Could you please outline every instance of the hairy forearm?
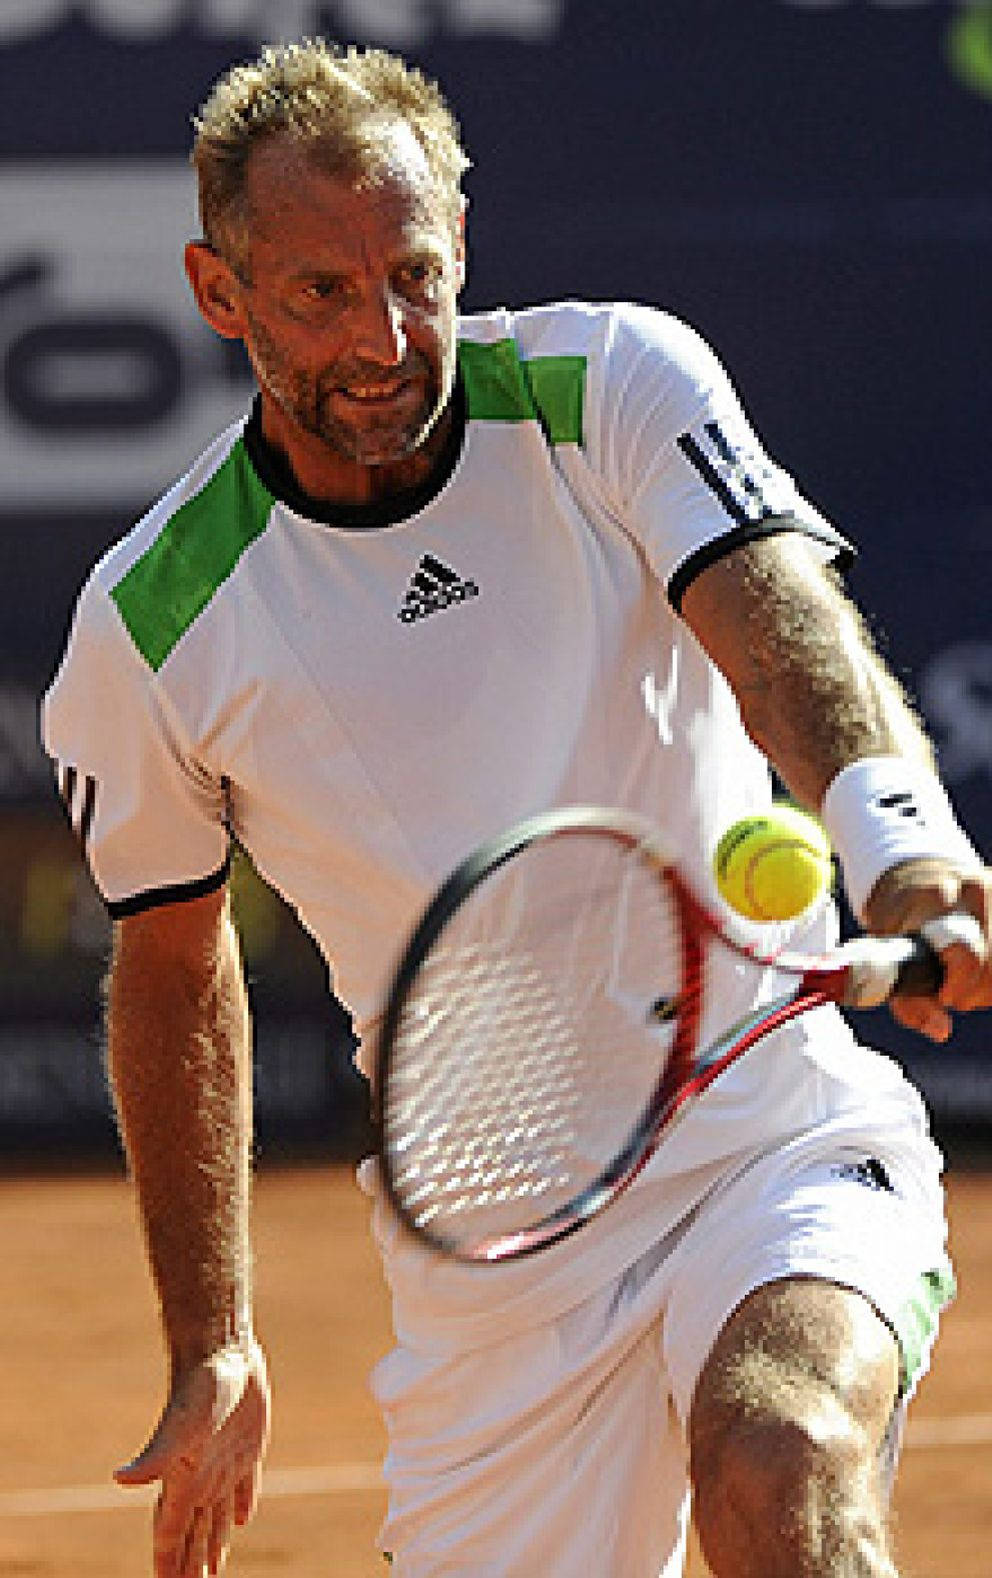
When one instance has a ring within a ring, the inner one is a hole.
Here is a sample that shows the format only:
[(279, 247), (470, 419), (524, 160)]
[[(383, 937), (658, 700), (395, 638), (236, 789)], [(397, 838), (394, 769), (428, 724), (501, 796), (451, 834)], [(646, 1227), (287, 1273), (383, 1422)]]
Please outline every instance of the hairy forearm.
[(827, 787), (841, 769), (860, 757), (901, 754), (932, 763), (932, 751), (911, 705), (877, 653), (857, 611), (834, 582), (812, 561), (802, 543), (776, 537), (737, 551), (704, 573), (698, 595), (686, 604), (686, 618), (734, 690), (746, 729), (775, 767), (793, 795), (811, 809), (818, 810)]
[(251, 1293), (248, 1230), (251, 1127), (250, 1026), (237, 938), (226, 909), (198, 948), (181, 952), (153, 947), (132, 920), (117, 927), (107, 995), (108, 1066), (123, 1139), (136, 1189), (173, 1365), (182, 1369), (242, 1333), (248, 1325)]

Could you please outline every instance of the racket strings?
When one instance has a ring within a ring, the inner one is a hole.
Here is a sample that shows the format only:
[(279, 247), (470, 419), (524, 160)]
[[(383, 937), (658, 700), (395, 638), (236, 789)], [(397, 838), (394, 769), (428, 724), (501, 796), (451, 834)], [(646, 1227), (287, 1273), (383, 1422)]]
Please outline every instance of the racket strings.
[(563, 1209), (597, 1186), (635, 1129), (654, 1092), (677, 1027), (683, 982), (680, 922), (666, 882), (614, 838), (569, 836), (540, 843), (482, 882), (455, 913), (421, 967), (403, 1007), (384, 1093), (384, 1128), (396, 1198), (416, 1226), (455, 1248), (510, 1234)]
[(537, 1199), (565, 1178), (563, 1173), (581, 1089), (573, 1073), (577, 1039), (559, 1004), (529, 959), (489, 954), (474, 946), (438, 952), (403, 1014), (398, 1042), (404, 1053), (392, 1072), (388, 1121), (394, 1140), (397, 1186), (422, 1225), (447, 1214), (498, 1206), (530, 1195)]

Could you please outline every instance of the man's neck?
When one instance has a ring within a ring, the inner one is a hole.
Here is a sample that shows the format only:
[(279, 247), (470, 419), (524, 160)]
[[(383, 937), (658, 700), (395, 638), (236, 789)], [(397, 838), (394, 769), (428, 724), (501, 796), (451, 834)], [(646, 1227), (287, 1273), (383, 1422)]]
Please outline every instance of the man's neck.
[[(329, 495), (326, 470), (318, 476), (308, 468), (299, 467), (283, 445), (271, 437), (265, 425), (265, 403), (262, 396), (257, 397), (244, 438), (252, 464), (264, 486), (296, 512), (310, 519), (350, 528), (371, 527), (398, 523), (424, 508), (441, 490), (455, 469), (463, 444), (466, 418), (464, 392), (459, 379), (438, 422), (417, 454), (424, 463), (403, 473), (392, 468), (367, 468), (394, 474), (375, 479), (379, 485), (359, 490), (365, 497), (353, 497), (352, 490), (335, 488)], [(312, 475), (317, 491), (307, 481)]]

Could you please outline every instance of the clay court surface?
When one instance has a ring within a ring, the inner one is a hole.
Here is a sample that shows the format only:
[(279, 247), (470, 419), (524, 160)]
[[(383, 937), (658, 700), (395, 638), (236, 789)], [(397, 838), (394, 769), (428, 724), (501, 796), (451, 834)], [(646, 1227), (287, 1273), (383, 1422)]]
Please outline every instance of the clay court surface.
[[(149, 1573), (149, 1497), (115, 1491), (109, 1471), (140, 1445), (161, 1401), (163, 1375), (154, 1308), (126, 1183), (109, 1174), (0, 1178), (0, 1573), (5, 1578), (138, 1578)], [(278, 1405), (265, 1494), (254, 1526), (241, 1535), (227, 1570), (235, 1578), (383, 1578), (385, 1571), (372, 1546), (384, 1499), (377, 1474), (383, 1438), (364, 1384), (367, 1371), (388, 1344), (387, 1308), (367, 1234), (367, 1208), (348, 1171), (313, 1164), (261, 1169), (257, 1186), (258, 1315), (272, 1361)], [(945, 1325), (934, 1371), (914, 1408), (897, 1501), (899, 1545), (905, 1578), (990, 1578), (992, 1556), (992, 1174), (951, 1171), (948, 1203), (962, 1296)], [(705, 1572), (694, 1557), (692, 1578)], [(589, 1578), (598, 1578), (592, 1551)]]

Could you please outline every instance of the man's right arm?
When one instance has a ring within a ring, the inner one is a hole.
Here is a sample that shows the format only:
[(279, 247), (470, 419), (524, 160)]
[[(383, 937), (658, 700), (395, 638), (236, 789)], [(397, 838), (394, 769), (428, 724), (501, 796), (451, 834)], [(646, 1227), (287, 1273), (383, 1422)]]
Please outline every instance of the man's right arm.
[(264, 1359), (252, 1331), (249, 1210), (252, 1119), (250, 1025), (240, 952), (225, 888), (201, 897), (129, 915), (116, 922), (107, 999), (108, 1067), (161, 1308), (170, 1364), (169, 1399), (159, 1425), (144, 1452), (116, 1476), (125, 1485), (163, 1481), (155, 1531), (155, 1572), (162, 1578), (183, 1572), (216, 1571), (234, 1525), (251, 1516), (268, 1432), (269, 1398)]

